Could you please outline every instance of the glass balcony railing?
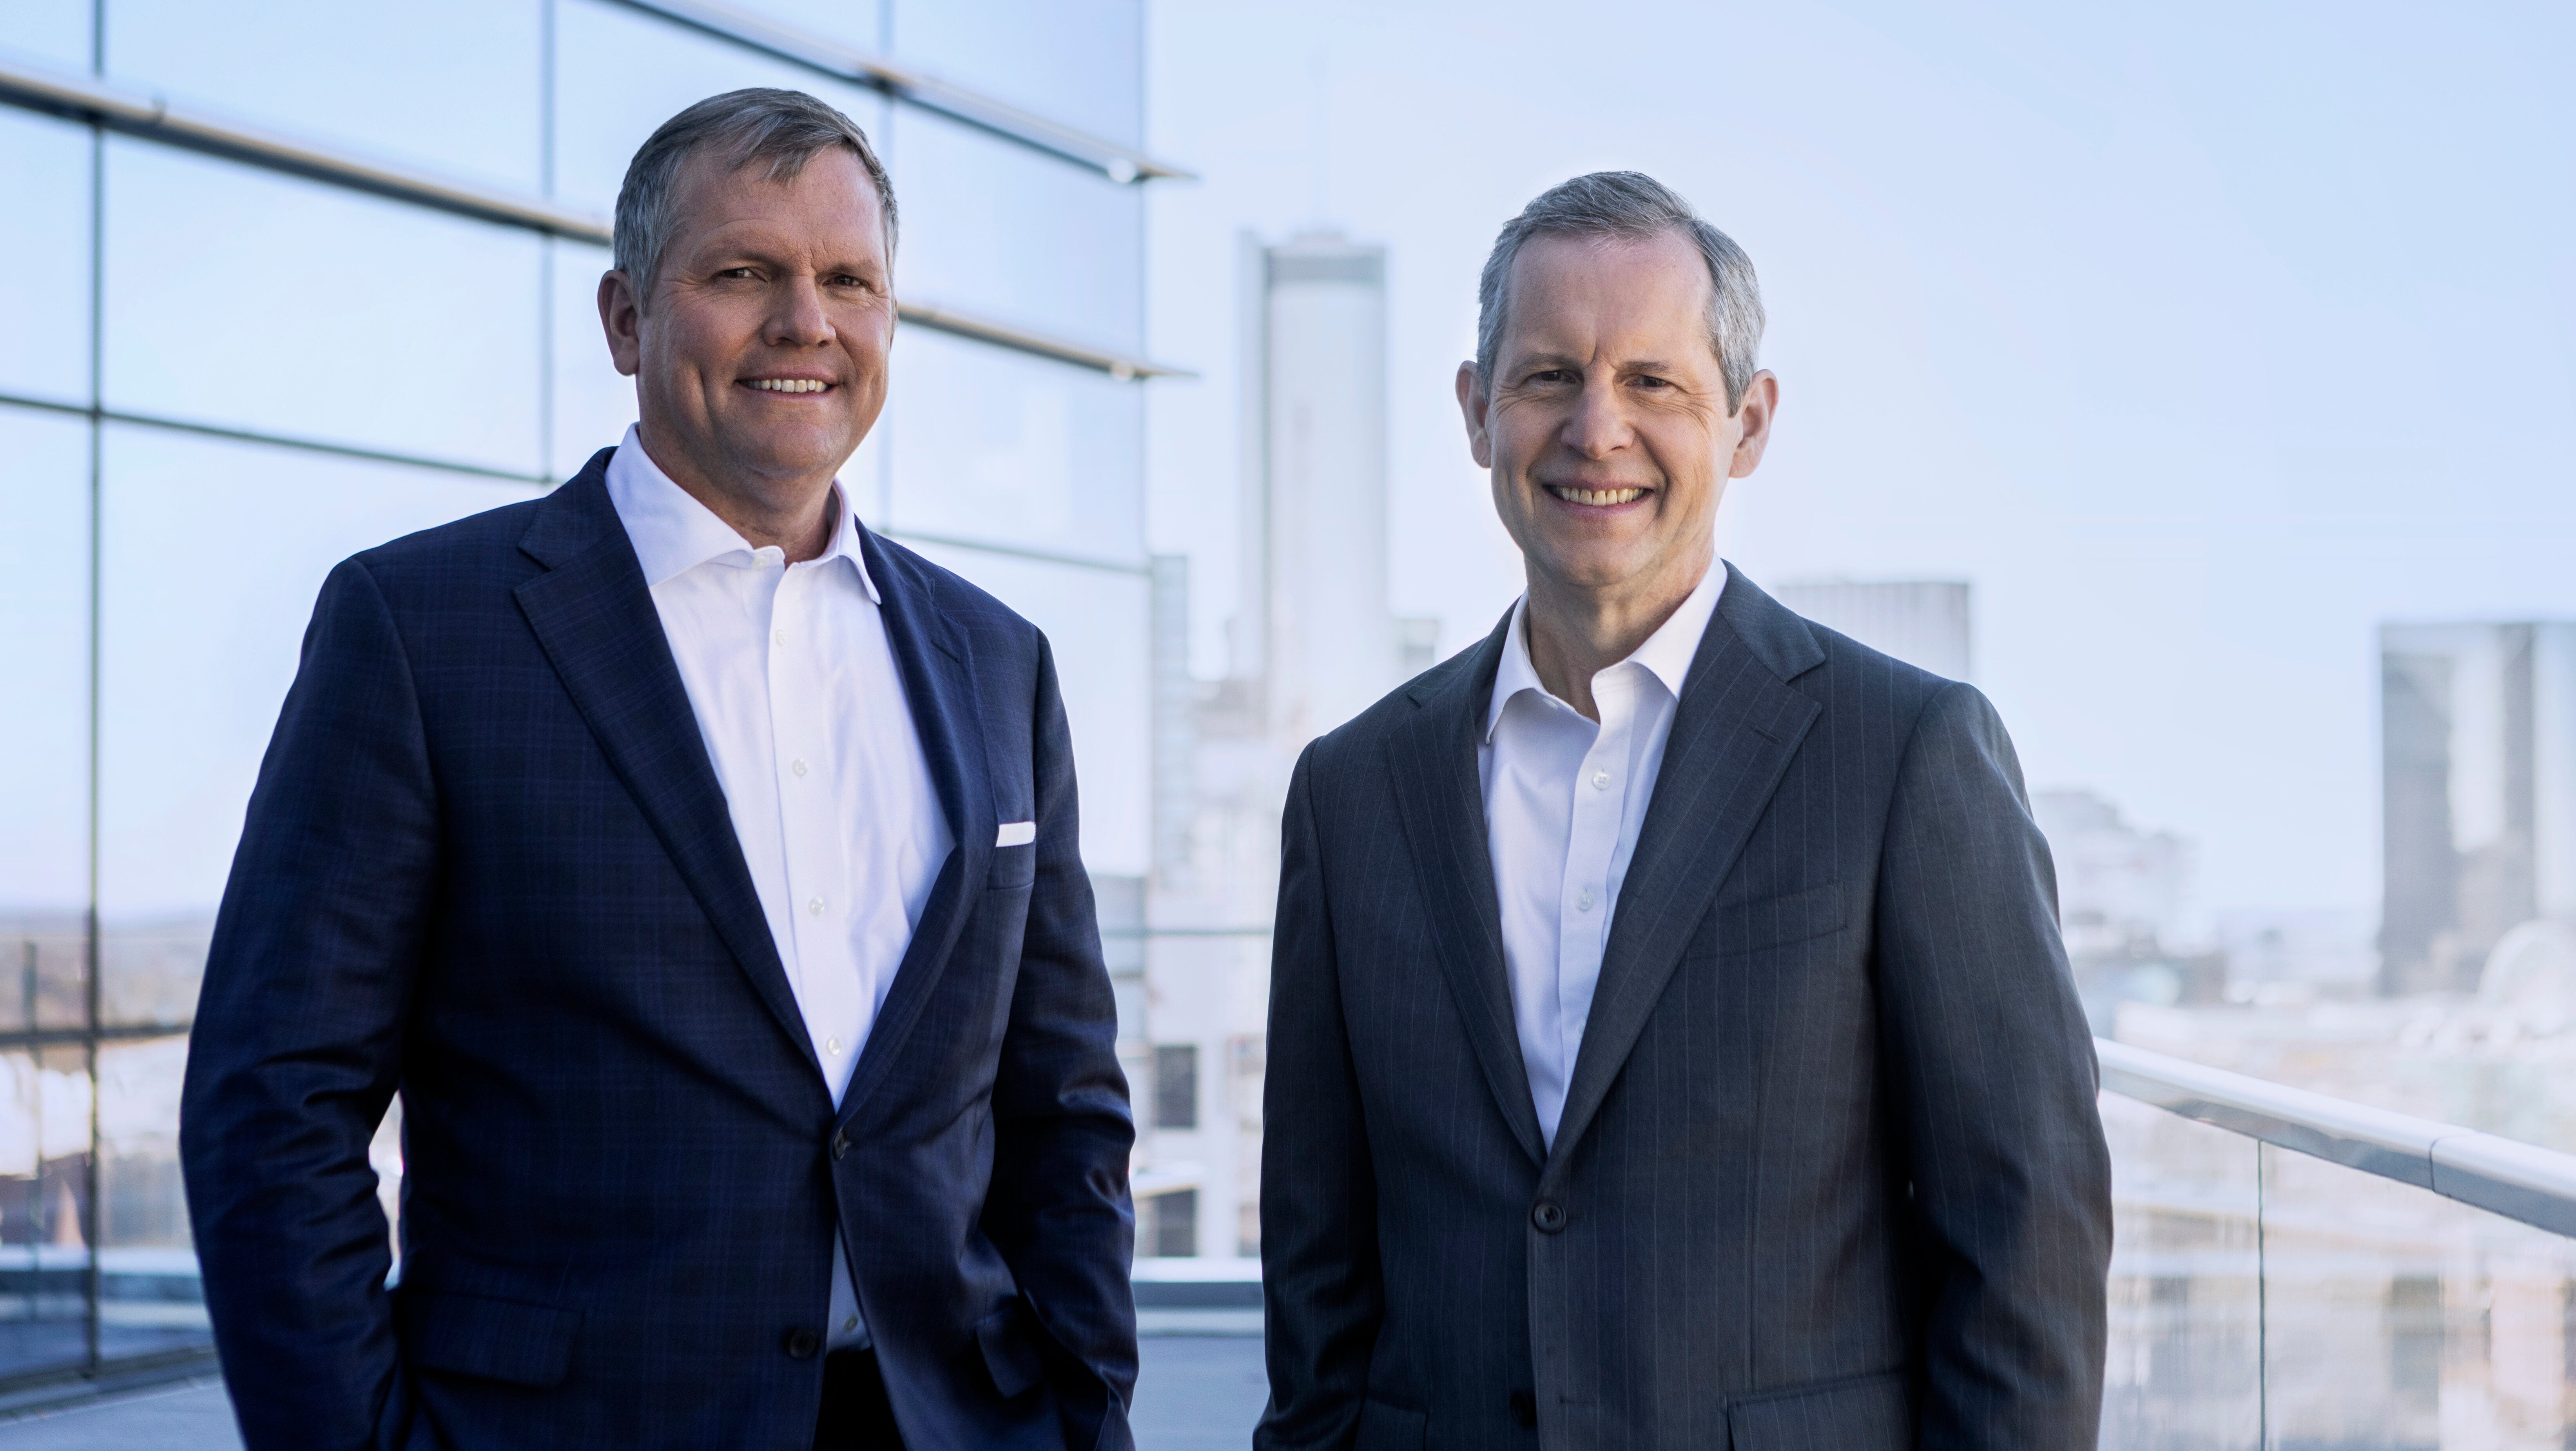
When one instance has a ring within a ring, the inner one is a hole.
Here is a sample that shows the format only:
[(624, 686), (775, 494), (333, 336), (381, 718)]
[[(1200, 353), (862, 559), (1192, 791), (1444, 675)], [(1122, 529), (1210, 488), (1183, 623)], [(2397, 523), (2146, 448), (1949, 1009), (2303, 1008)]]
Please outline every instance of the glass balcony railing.
[(2113, 1152), (2116, 1227), (2102, 1447), (2109, 1451), (2360, 1451), (2500, 1451), (2576, 1445), (2576, 1173), (2576, 1157), (2102, 1042), (2102, 1114)]

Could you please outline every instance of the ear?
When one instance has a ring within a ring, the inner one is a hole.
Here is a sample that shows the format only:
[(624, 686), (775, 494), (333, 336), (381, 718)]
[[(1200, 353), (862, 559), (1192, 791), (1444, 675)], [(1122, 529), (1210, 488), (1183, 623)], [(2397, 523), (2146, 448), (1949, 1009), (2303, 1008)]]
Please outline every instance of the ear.
[(1455, 383), (1456, 393), (1467, 431), (1471, 455), (1479, 467), (1491, 469), (1492, 453), (1487, 421), (1488, 400), (1482, 379), (1474, 361), (1460, 363)]
[(625, 272), (612, 270), (601, 277), (597, 295), (598, 308), (614, 366), (619, 373), (631, 377), (637, 375), (640, 367), (640, 301)]
[(1754, 472), (1765, 452), (1776, 410), (1778, 393), (1776, 377), (1764, 369), (1757, 373), (1740, 400), (1736, 416), (1742, 429), (1728, 468), (1728, 477), (1744, 477)]

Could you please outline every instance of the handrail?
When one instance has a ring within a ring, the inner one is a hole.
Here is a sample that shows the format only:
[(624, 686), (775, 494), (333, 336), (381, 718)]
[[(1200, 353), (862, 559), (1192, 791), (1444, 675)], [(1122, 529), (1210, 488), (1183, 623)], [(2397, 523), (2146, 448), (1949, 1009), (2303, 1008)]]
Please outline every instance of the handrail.
[[(545, 199), (446, 178), (318, 145), (169, 103), (167, 99), (0, 59), (0, 103), (91, 121), (114, 131), (431, 208), (602, 246), (612, 245), (612, 228), (607, 219)], [(1120, 381), (1197, 376), (1189, 371), (1048, 334), (931, 301), (900, 301), (899, 316), (916, 325), (1103, 372)]]
[(2576, 1236), (2576, 1156), (2482, 1132), (2389, 1111), (2096, 1038), (2102, 1088), (2222, 1129), (2432, 1192), (2561, 1235)]

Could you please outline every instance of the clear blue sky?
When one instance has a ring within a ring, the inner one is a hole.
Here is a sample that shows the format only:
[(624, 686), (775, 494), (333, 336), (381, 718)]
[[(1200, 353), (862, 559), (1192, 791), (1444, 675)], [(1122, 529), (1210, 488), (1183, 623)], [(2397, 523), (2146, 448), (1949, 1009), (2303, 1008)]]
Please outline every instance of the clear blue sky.
[(2196, 838), (2208, 906), (2372, 905), (2379, 890), (2375, 624), (2386, 618), (2576, 617), (2576, 84), (2576, 10), (2560, 5), (2001, 5), (1551, 6), (1506, 0), (1266, 4), (1149, 0), (1150, 143), (1205, 176), (1152, 200), (1152, 351), (1206, 372), (1200, 384), (1157, 384), (1150, 433), (1156, 547), (1194, 554), (1202, 670), (1222, 668), (1218, 629), (1233, 600), (1232, 234), (1326, 222), (1389, 247), (1393, 594), (1399, 612), (1442, 616), (1446, 651), (1486, 629), (1519, 582), (1459, 433), (1449, 378), (1472, 344), (1474, 275), (1498, 225), (1539, 189), (1586, 169), (1641, 168), (1674, 185), (1753, 253), (1772, 315), (1763, 358), (1783, 379), (1778, 439), (1761, 471), (1729, 494), (1720, 547), (1756, 578), (1966, 578), (1975, 584), (1977, 677), (2013, 727), (2032, 784), (2100, 789), (2141, 822)]

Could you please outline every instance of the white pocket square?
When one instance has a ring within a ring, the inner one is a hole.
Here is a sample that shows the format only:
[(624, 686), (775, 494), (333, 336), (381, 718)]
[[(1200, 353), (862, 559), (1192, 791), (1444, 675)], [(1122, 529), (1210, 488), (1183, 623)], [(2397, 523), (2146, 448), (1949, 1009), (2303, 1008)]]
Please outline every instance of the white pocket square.
[(1000, 823), (995, 844), (997, 848), (1032, 844), (1035, 836), (1035, 825), (1033, 821)]

